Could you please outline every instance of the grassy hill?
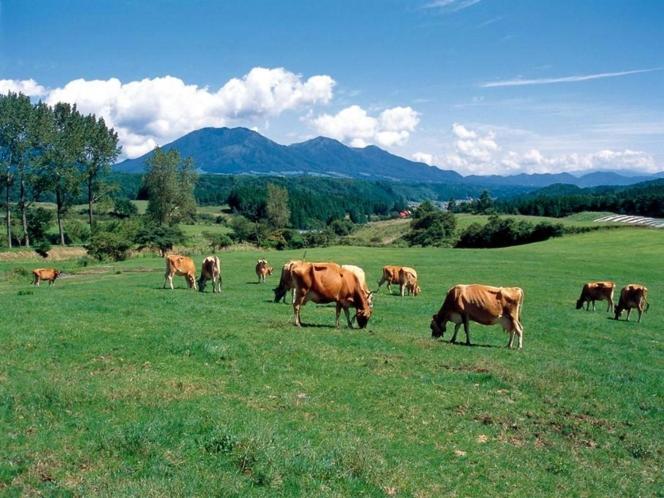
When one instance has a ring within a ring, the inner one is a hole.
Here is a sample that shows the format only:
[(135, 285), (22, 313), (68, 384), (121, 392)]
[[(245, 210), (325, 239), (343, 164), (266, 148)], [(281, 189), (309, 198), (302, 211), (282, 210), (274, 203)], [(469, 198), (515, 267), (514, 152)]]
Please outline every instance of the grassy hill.
[[(271, 302), (275, 275), (267, 285), (256, 285), (253, 267), (258, 256), (267, 256), (275, 267), (302, 252), (223, 252), (223, 294), (189, 292), (180, 277), (175, 291), (163, 290), (163, 261), (154, 257), (138, 258), (123, 263), (80, 268), (72, 261), (63, 264), (68, 275), (51, 287), (32, 288), (18, 268), (30, 269), (30, 263), (0, 262), (0, 357), (0, 491), (6, 494), (291, 496), (592, 495), (655, 495), (662, 491), (663, 330), (664, 260), (661, 231), (619, 229), (570, 236), (537, 244), (494, 250), (420, 249), (340, 247), (308, 250), (307, 259), (360, 264), (375, 283), (384, 264), (410, 264), (419, 270), (423, 295), (411, 299), (379, 293), (368, 330), (333, 329), (334, 308), (306, 304), (301, 315), (308, 328), (293, 328), (291, 306)], [(498, 327), (472, 326), (473, 348), (430, 339), (429, 323), (449, 286), (461, 282), (481, 282), (524, 287), (524, 351), (505, 350), (507, 338)], [(610, 320), (608, 314), (573, 309), (582, 282), (603, 278), (648, 284), (653, 305), (641, 323)]]

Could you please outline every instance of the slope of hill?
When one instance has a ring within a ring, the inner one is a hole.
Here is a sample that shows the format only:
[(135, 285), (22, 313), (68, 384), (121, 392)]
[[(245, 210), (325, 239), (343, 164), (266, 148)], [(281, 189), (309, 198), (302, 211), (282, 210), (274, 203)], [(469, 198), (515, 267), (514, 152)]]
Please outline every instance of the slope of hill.
[[(325, 176), (418, 181), (427, 182), (445, 182), (462, 180), (461, 175), (402, 158), (375, 147), (361, 149), (348, 147), (335, 140), (323, 137), (288, 146), (280, 145), (253, 131), (245, 128), (204, 128), (187, 134), (162, 148), (166, 150), (177, 149), (183, 157), (191, 156), (201, 172), (216, 174), (303, 175), (320, 175)], [(119, 172), (135, 173), (144, 171), (146, 161), (152, 156), (152, 151), (146, 155), (117, 164), (113, 170)]]
[[(204, 128), (192, 132), (164, 146), (164, 150), (177, 149), (183, 157), (192, 157), (201, 173), (218, 174), (247, 174), (283, 176), (306, 175), (356, 178), (417, 183), (438, 183), (481, 186), (489, 188), (517, 186), (521, 187), (538, 188), (560, 183), (589, 187), (601, 185), (627, 185), (659, 177), (657, 175), (647, 176), (627, 176), (612, 172), (594, 172), (579, 177), (569, 173), (547, 174), (522, 174), (510, 176), (491, 175), (487, 176), (473, 175), (464, 177), (454, 171), (441, 169), (395, 155), (375, 146), (360, 148), (349, 147), (334, 139), (319, 137), (307, 141), (286, 146), (277, 143), (254, 131), (244, 128)], [(126, 160), (114, 166), (115, 172), (138, 173), (144, 171), (146, 161), (152, 156), (152, 151), (138, 158)]]

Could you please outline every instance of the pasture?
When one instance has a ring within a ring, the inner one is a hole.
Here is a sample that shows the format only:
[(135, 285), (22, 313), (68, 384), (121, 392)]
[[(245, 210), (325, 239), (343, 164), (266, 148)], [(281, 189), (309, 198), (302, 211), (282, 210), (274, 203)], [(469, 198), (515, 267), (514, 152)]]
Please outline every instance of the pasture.
[[(292, 326), (292, 306), (271, 302), (279, 271), (264, 285), (257, 284), (253, 264), (264, 255), (276, 269), (289, 258), (301, 258), (302, 252), (237, 251), (221, 253), (223, 283), (222, 295), (192, 293), (178, 276), (175, 291), (163, 290), (163, 259), (149, 257), (79, 268), (74, 260), (57, 265), (70, 274), (51, 287), (32, 288), (16, 267), (34, 268), (35, 262), (1, 262), (0, 303), (0, 493), (62, 495), (336, 496), (547, 495), (658, 495), (662, 494), (663, 426), (664, 237), (655, 230), (625, 228), (570, 236), (531, 245), (491, 250), (336, 247), (307, 250), (307, 259), (362, 265), (373, 289), (384, 264), (407, 264), (418, 269), (423, 295), (403, 299), (382, 289), (375, 298), (374, 314), (366, 330), (334, 329), (334, 307), (307, 305), (302, 310), (303, 329)], [(472, 347), (448, 344), (450, 329), (442, 342), (431, 340), (429, 324), (450, 285), (475, 282), (524, 288), (524, 351), (506, 350), (507, 336), (499, 328), (471, 324)], [(573, 308), (584, 281), (612, 278), (620, 287), (635, 281), (649, 286), (651, 306), (641, 323), (610, 320), (609, 313), (578, 311)]]

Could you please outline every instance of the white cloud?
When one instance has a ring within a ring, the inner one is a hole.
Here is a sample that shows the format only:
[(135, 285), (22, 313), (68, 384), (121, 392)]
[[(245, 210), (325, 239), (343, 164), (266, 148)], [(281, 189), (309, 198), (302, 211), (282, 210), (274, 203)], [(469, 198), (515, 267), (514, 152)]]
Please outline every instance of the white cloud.
[(396, 107), (384, 110), (377, 116), (371, 116), (361, 106), (353, 105), (343, 109), (334, 115), (324, 114), (313, 119), (312, 123), (318, 132), (324, 135), (350, 144), (355, 147), (362, 147), (374, 143), (386, 147), (403, 145), (407, 142), (411, 134), (416, 128), (419, 122), (419, 114), (410, 107)]
[(46, 89), (40, 85), (33, 79), (23, 80), (2, 79), (0, 82), (0, 94), (6, 94), (10, 92), (20, 93), (32, 97), (38, 97), (46, 94)]
[(414, 161), (415, 161), (424, 163), (430, 166), (434, 164), (434, 158), (433, 154), (422, 152), (416, 152), (412, 154), (412, 157)]
[(518, 78), (510, 80), (498, 81), (483, 83), (479, 86), (483, 88), (504, 87), (515, 86), (536, 85), (579, 82), (591, 80), (616, 77), (662, 70), (664, 68), (648, 68), (646, 69), (632, 70), (616, 72), (599, 73), (584, 75), (576, 75), (563, 77), (531, 79), (524, 79)]
[(653, 156), (645, 152), (628, 149), (622, 150), (605, 149), (589, 153), (573, 153), (558, 155), (547, 155), (535, 147), (524, 151), (504, 150), (497, 141), (495, 133), (491, 130), (483, 132), (474, 130), (455, 122), (452, 126), (452, 133), (454, 137), (453, 150), (442, 157), (433, 156), (431, 161), (445, 168), (452, 168), (463, 174), (489, 174), (508, 175), (522, 173), (554, 173), (563, 171), (579, 173), (597, 170), (633, 170), (653, 173), (658, 171)]
[(82, 112), (100, 115), (118, 131), (124, 154), (128, 157), (136, 157), (154, 148), (157, 144), (162, 145), (196, 129), (209, 126), (244, 125), (255, 125), (255, 121), (276, 116), (286, 111), (327, 103), (332, 99), (335, 82), (329, 75), (317, 75), (306, 79), (283, 68), (267, 68), (255, 67), (241, 78), (233, 78), (217, 90), (186, 83), (179, 78), (167, 76), (124, 83), (116, 78), (105, 80), (73, 80), (61, 88), (47, 90), (31, 80), (23, 83), (23, 89), (31, 89), (32, 94), (43, 96), (48, 103), (65, 102), (76, 103)]
[(428, 9), (435, 9), (442, 13), (451, 13), (460, 11), (477, 4), (482, 0), (433, 0), (423, 6), (423, 8)]

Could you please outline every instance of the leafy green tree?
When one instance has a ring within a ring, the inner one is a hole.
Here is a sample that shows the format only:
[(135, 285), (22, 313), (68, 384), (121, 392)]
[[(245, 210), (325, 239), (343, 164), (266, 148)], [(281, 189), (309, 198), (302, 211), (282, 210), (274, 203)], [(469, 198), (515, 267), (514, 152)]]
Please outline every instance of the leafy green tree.
[(267, 183), (266, 214), (267, 221), (270, 226), (276, 229), (285, 227), (289, 224), (290, 218), (290, 213), (288, 191), (285, 187), (281, 187), (272, 183)]
[(184, 243), (186, 240), (184, 233), (176, 226), (157, 224), (154, 220), (150, 220), (141, 227), (140, 227), (134, 238), (135, 243), (138, 245), (139, 249), (149, 248), (154, 249), (158, 249), (160, 256), (164, 256), (168, 251), (172, 250), (175, 245)]
[(148, 200), (147, 215), (159, 224), (170, 224), (194, 219), (196, 210), (196, 201), (193, 193), (197, 177), (192, 159), (188, 158), (183, 161), (176, 150), (164, 151), (160, 148), (156, 148), (153, 155), (147, 162), (148, 170), (143, 180), (148, 192)]
[(80, 192), (82, 177), (79, 165), (84, 145), (84, 129), (83, 118), (75, 106), (65, 103), (58, 103), (52, 109), (44, 108), (38, 146), (41, 150), (39, 169), (37, 175), (39, 181), (48, 185), (55, 193), (56, 215), (60, 244), (65, 245), (64, 217)]
[(212, 250), (214, 251), (219, 249), (223, 249), (232, 245), (233, 241), (228, 234), (222, 233), (218, 233), (205, 231), (201, 233), (206, 239), (209, 243)]
[(481, 194), (479, 198), (473, 204), (473, 212), (476, 214), (491, 214), (494, 210), (494, 201), (488, 191), (484, 190)]
[(119, 218), (129, 218), (138, 215), (138, 209), (135, 204), (128, 199), (119, 198), (115, 199), (112, 214)]
[(107, 224), (96, 224), (89, 242), (86, 246), (87, 252), (93, 257), (99, 260), (109, 259), (113, 261), (121, 261), (127, 258), (133, 245), (132, 237), (136, 228), (132, 223), (115, 221)]
[(410, 245), (429, 246), (441, 246), (450, 245), (456, 228), (456, 219), (453, 213), (440, 211), (429, 201), (422, 203), (415, 211), (411, 222), (410, 231), (403, 237)]
[(86, 184), (88, 208), (88, 222), (91, 228), (93, 224), (93, 205), (108, 191), (98, 179), (110, 171), (111, 164), (116, 160), (121, 150), (118, 146), (118, 135), (112, 128), (108, 128), (104, 120), (93, 115), (83, 117), (83, 145), (81, 161), (83, 168), (83, 177)]
[(3, 166), (3, 171), (5, 191), (7, 237), (8, 247), (12, 246), (11, 215), (11, 204), (10, 200), (11, 190), (14, 179), (18, 176), (19, 188), (19, 209), (23, 228), (24, 244), (29, 247), (29, 238), (27, 226), (26, 185), (26, 180), (30, 149), (31, 117), (33, 107), (28, 96), (18, 93), (9, 92), (5, 95), (0, 95), (0, 160)]

